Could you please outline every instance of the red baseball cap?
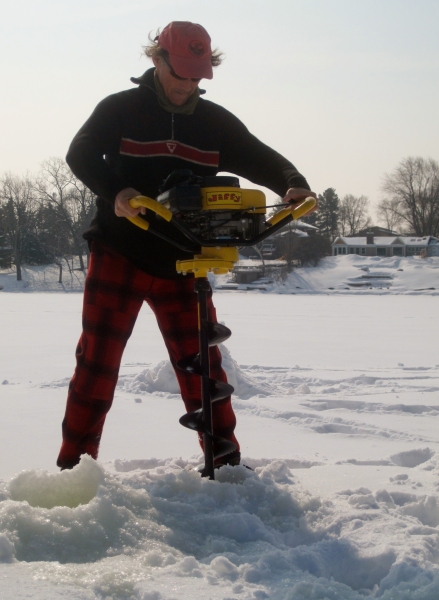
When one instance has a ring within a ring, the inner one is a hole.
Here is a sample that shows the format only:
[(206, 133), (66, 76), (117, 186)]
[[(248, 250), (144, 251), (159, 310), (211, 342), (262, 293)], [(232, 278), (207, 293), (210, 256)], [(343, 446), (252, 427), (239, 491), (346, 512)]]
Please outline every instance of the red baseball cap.
[(208, 33), (201, 25), (183, 21), (174, 21), (167, 25), (158, 37), (158, 42), (160, 46), (168, 52), (171, 65), (178, 76), (188, 78), (200, 78), (213, 79), (213, 74), (211, 59), (212, 54), (211, 47), (211, 39)]

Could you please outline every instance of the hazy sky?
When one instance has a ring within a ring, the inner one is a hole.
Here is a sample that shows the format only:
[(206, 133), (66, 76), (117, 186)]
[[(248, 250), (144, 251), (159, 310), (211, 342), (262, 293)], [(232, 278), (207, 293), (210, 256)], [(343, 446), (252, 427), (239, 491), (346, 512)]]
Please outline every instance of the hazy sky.
[(3, 0), (0, 27), (1, 120), (0, 173), (11, 171), (18, 174), (37, 171), (42, 160), (54, 156), (65, 156), (70, 140), (97, 104), (105, 95), (132, 87), (128, 77), (140, 74), (152, 64), (141, 54), (141, 46), (147, 42), (148, 33), (174, 20), (188, 20), (201, 23), (209, 32), (215, 45), (225, 52), (226, 60), (215, 72), (214, 80), (203, 83), (207, 98), (225, 106), (243, 120), (254, 134), (290, 159), (307, 178), (313, 190), (319, 193), (332, 186), (340, 194), (367, 195), (374, 205), (381, 197), (380, 187), (384, 173), (392, 171), (404, 156), (439, 157), (439, 0), (223, 0), (216, 2), (212, 0)]

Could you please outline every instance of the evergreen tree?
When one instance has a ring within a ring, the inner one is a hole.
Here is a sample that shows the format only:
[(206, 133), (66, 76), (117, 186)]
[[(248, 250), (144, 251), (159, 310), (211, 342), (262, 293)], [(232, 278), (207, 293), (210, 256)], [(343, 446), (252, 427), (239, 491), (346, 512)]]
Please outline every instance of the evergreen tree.
[(340, 201), (338, 196), (334, 188), (328, 188), (323, 193), (318, 196), (318, 211), (314, 214), (316, 215), (314, 224), (319, 228), (319, 233), (327, 238), (332, 242), (338, 233)]
[(2, 228), (2, 211), (0, 206), (0, 269), (5, 268), (10, 268), (12, 263), (12, 252), (10, 247), (8, 244), (7, 238), (3, 229)]

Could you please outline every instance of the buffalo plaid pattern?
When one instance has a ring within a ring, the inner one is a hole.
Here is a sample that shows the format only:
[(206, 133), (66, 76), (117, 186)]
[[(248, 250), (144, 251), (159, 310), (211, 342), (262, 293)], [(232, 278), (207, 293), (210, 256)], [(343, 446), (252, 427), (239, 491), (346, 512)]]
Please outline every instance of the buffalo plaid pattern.
[[(145, 300), (155, 315), (179, 383), (183, 401), (188, 412), (201, 408), (201, 382), (199, 376), (179, 370), (176, 365), (179, 360), (199, 351), (197, 298), (192, 277), (169, 280), (153, 277), (142, 271), (121, 255), (101, 243), (93, 241), (89, 268), (85, 286), (83, 309), (83, 329), (76, 351), (76, 370), (70, 383), (65, 415), (62, 426), (63, 441), (57, 463), (60, 468), (71, 468), (78, 463), (82, 454), (88, 454), (96, 459), (106, 416), (111, 407), (124, 348), (132, 332), (141, 306)], [(239, 445), (234, 435), (236, 420), (229, 397), (212, 405), (214, 434), (235, 442), (239, 451)], [(226, 375), (221, 366), (221, 354), (215, 345), (210, 350), (210, 373), (212, 378), (226, 382)], [(216, 313), (210, 293), (208, 300), (209, 321), (216, 322)]]

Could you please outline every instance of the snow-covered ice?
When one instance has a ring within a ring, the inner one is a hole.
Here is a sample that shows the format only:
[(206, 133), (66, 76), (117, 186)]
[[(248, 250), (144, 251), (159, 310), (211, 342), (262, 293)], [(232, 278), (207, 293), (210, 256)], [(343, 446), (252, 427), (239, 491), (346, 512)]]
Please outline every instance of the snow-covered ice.
[[(177, 423), (184, 410), (162, 340), (149, 310), (145, 306), (126, 350), (114, 405), (107, 419), (98, 463), (87, 457), (72, 471), (58, 472), (55, 465), (67, 387), (74, 365), (74, 350), (80, 327), (81, 293), (66, 293), (82, 288), (80, 273), (59, 293), (54, 268), (26, 269), (25, 281), (19, 285), (9, 273), (0, 273), (2, 356), (0, 367), (0, 599), (154, 600), (191, 599), (358, 600), (367, 597), (388, 600), (436, 600), (439, 596), (439, 376), (438, 331), (439, 259), (372, 259), (351, 256), (326, 259), (318, 269), (297, 269), (284, 284), (274, 284), (268, 292), (215, 292), (218, 316), (234, 333), (222, 348), (224, 365), (236, 390), (234, 402), (244, 461), (255, 469), (224, 467), (213, 482), (200, 478), (195, 469), (201, 459), (195, 436)], [(392, 277), (369, 279), (373, 285), (348, 286), (370, 273)]]

